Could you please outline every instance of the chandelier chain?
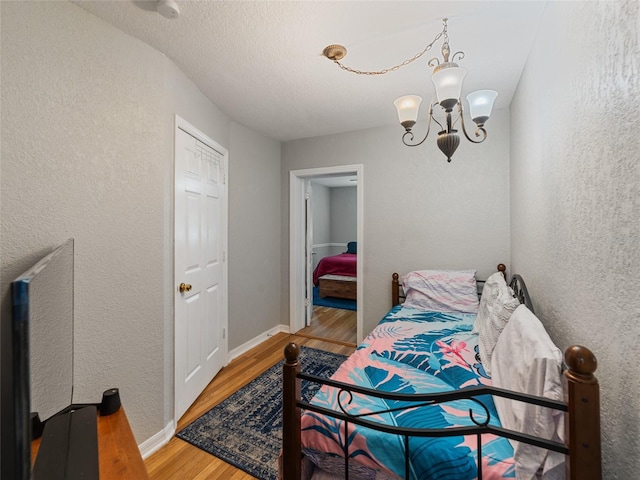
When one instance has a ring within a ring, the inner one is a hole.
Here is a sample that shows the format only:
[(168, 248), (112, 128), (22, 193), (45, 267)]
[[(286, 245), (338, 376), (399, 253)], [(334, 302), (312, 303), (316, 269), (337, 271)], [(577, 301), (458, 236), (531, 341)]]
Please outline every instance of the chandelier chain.
[(447, 26), (445, 21), (443, 30), (435, 36), (434, 40), (429, 44), (420, 52), (399, 64), (392, 67), (377, 71), (364, 71), (352, 68), (342, 64), (338, 59), (333, 61), (342, 69), (351, 73), (362, 75), (381, 75), (398, 70), (398, 69), (411, 63), (422, 57), (427, 52), (431, 49), (436, 42), (444, 35), (446, 44), (448, 43)]

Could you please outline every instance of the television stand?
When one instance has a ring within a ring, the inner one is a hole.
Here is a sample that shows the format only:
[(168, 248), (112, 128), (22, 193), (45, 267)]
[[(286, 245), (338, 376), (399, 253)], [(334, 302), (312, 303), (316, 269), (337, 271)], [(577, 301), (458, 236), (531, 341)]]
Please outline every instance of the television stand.
[(82, 407), (54, 416), (46, 423), (42, 437), (39, 452), (34, 465), (33, 472), (33, 478), (46, 478), (50, 480), (99, 480), (99, 474), (97, 428), (97, 407), (92, 405)]
[[(114, 479), (123, 480), (145, 480), (149, 479), (144, 463), (125, 413), (124, 407), (114, 413), (106, 416), (97, 415), (97, 431), (98, 457), (100, 480), (110, 480)], [(41, 439), (32, 441), (32, 459), (36, 459), (40, 448)]]

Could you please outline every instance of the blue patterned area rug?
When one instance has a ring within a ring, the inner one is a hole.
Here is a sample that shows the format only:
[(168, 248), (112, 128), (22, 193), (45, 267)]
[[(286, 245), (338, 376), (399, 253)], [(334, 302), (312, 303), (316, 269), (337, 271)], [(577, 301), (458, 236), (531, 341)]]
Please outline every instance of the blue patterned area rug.
[[(280, 362), (202, 416), (180, 432), (176, 436), (262, 480), (278, 480), (278, 457), (281, 449), (282, 435), (282, 362)], [(303, 372), (324, 377), (330, 377), (346, 358), (345, 356), (307, 347), (302, 347), (300, 356)], [(318, 385), (302, 381), (302, 398), (308, 402), (318, 389)]]

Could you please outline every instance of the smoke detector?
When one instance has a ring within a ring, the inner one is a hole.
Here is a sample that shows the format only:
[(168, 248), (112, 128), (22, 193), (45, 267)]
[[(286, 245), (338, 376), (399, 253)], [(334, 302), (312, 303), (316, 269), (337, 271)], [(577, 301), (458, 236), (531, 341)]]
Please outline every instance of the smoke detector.
[(157, 12), (163, 16), (170, 19), (174, 19), (179, 17), (180, 11), (178, 5), (175, 1), (171, 0), (157, 0)]

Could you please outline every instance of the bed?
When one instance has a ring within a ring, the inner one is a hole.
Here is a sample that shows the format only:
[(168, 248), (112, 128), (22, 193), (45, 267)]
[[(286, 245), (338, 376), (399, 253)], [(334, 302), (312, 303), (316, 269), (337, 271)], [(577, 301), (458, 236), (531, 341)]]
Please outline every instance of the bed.
[[(585, 346), (570, 346), (564, 353), (565, 368), (562, 375), (562, 355), (548, 337), (536, 316), (523, 279), (516, 274), (508, 287), (501, 271), (488, 278), (479, 302), (475, 283), (467, 280), (471, 272), (428, 271), (427, 296), (414, 295), (412, 272), (404, 277), (405, 304), (400, 305), (402, 288), (396, 273), (392, 282), (393, 307), (329, 381), (301, 373), (296, 344), (286, 346), (283, 373), (283, 453), (281, 459), (281, 476), (284, 480), (341, 478), (386, 480), (399, 478), (448, 480), (522, 478), (589, 480), (601, 478), (599, 406), (599, 388), (594, 373), (598, 362)], [(323, 385), (309, 404), (300, 400), (300, 381), (318, 382)], [(440, 290), (449, 279), (454, 287)], [(451, 276), (465, 279), (460, 285)]]
[(332, 297), (356, 300), (357, 296), (357, 246), (356, 242), (349, 242), (347, 245), (347, 251), (342, 254), (324, 257), (318, 263), (313, 273), (313, 282), (316, 287), (319, 287), (319, 293), (320, 297)]

